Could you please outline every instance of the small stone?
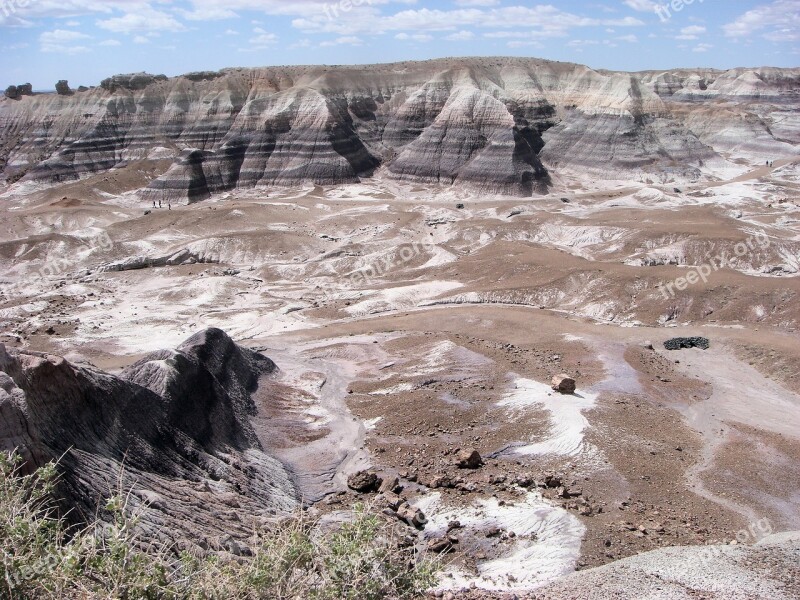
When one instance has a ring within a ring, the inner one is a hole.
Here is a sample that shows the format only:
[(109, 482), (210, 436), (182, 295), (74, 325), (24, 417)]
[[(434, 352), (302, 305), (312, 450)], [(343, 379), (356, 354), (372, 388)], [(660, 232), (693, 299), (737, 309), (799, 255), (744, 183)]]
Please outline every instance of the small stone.
[(456, 458), (456, 463), (459, 469), (477, 469), (484, 465), (481, 455), (474, 449), (465, 449), (459, 451)]
[(400, 506), (397, 512), (399, 518), (415, 528), (423, 529), (427, 521), (425, 514), (419, 509), (410, 505), (406, 502)]
[(568, 375), (564, 374), (553, 376), (552, 383), (552, 389), (562, 394), (574, 394), (576, 390), (576, 381)]
[(458, 541), (455, 537), (448, 536), (436, 538), (430, 540), (427, 545), (428, 551), (438, 554), (453, 552)]
[(382, 481), (375, 473), (368, 471), (360, 471), (348, 477), (347, 484), (350, 489), (360, 493), (368, 493), (376, 491), (380, 488)]

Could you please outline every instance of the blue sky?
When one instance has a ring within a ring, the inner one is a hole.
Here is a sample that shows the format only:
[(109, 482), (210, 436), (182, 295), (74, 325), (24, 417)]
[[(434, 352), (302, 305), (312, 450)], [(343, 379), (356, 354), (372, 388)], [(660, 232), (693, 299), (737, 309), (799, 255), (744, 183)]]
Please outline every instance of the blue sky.
[(174, 75), (196, 70), (215, 70), (223, 67), (298, 64), (351, 64), (423, 59), (450, 56), (496, 55), (531, 56), (586, 64), (592, 67), (619, 70), (667, 69), (676, 67), (793, 66), (800, 65), (800, 0), (572, 0), (543, 2), (510, 0), (111, 0), (0, 0), (0, 85), (31, 82), (35, 89), (52, 89), (57, 79), (68, 79), (72, 85), (93, 85), (111, 74), (144, 71)]

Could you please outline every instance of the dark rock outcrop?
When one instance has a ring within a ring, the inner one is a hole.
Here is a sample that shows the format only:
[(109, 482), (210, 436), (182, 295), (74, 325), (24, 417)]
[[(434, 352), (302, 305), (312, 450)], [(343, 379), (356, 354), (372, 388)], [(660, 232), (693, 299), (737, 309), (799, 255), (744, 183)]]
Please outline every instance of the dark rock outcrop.
[(29, 96), (33, 95), (32, 84), (26, 83), (27, 84), (15, 85), (11, 85), (7, 87), (4, 93), (5, 96), (10, 99), (18, 99), (24, 96)]
[(707, 338), (701, 337), (690, 337), (688, 338), (674, 338), (666, 341), (664, 344), (665, 349), (670, 350), (675, 350), (695, 348), (706, 350), (710, 348), (710, 342)]
[(55, 88), (58, 95), (67, 96), (71, 95), (73, 92), (69, 85), (68, 80), (59, 80), (56, 84)]
[(566, 374), (561, 374), (553, 377), (552, 382), (552, 389), (562, 394), (574, 394), (576, 390), (576, 382), (573, 378)]
[(368, 493), (378, 491), (382, 484), (382, 480), (376, 473), (368, 471), (360, 471), (349, 476), (347, 482), (349, 488), (360, 493)]
[(237, 346), (224, 332), (212, 328), (192, 337), (175, 350), (152, 353), (116, 376), (71, 364), (60, 357), (0, 348), (0, 450), (18, 450), (29, 470), (60, 458), (61, 480), (59, 493), (73, 520), (91, 519), (102, 504), (99, 500), (116, 491), (115, 482), (132, 491), (132, 502), (151, 505), (144, 515), (143, 527), (160, 538), (184, 539), (189, 536), (198, 541), (225, 534), (246, 534), (256, 520), (296, 506), (296, 491), (282, 465), (262, 447), (249, 420), (256, 410), (251, 395), (259, 385), (259, 380), (277, 368), (267, 357)]

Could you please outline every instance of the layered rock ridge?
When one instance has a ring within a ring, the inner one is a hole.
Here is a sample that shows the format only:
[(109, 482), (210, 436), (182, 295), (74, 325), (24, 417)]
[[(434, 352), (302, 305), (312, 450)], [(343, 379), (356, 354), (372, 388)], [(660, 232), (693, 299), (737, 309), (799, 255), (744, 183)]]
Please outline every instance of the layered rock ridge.
[(546, 191), (554, 174), (577, 172), (599, 177), (645, 179), (654, 175), (692, 179), (734, 160), (762, 161), (797, 155), (800, 148), (800, 69), (679, 70), (664, 72), (624, 73), (597, 71), (584, 66), (524, 58), (466, 58), (352, 67), (283, 67), (192, 73), (177, 78), (140, 74), (109, 77), (100, 87), (66, 96), (47, 94), (0, 100), (0, 168), (5, 179), (56, 182), (125, 167), (135, 161), (173, 158), (173, 165), (150, 183), (143, 194), (147, 199), (192, 202), (229, 189), (294, 185), (298, 183), (334, 184), (356, 182), (378, 173), (401, 181), (472, 186), (488, 193), (529, 195)]
[(114, 492), (117, 482), (132, 492), (133, 502), (149, 505), (144, 517), (144, 528), (152, 528), (158, 537), (215, 536), (248, 532), (248, 520), (291, 510), (297, 505), (297, 492), (286, 469), (261, 444), (249, 420), (256, 410), (251, 396), (263, 378), (277, 369), (270, 359), (236, 345), (224, 332), (211, 328), (190, 338), (177, 349), (149, 354), (116, 377), (89, 367), (73, 365), (61, 357), (0, 348), (0, 450), (20, 452), (29, 470), (60, 458), (61, 480), (59, 494), (74, 520), (91, 520), (98, 509), (98, 501)]

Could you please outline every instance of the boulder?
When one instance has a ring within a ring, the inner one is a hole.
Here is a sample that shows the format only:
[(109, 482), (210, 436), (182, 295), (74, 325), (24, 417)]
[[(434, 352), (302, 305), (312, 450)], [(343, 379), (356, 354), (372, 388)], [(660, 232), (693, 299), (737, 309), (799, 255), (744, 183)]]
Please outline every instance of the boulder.
[(481, 455), (474, 449), (461, 449), (456, 456), (456, 464), (459, 469), (477, 469), (484, 465)]
[(686, 338), (674, 338), (666, 341), (664, 344), (665, 349), (670, 350), (675, 350), (695, 348), (706, 350), (710, 348), (710, 342), (707, 338), (701, 337), (688, 337)]
[(347, 482), (348, 487), (353, 490), (360, 493), (368, 493), (377, 491), (380, 487), (382, 483), (382, 479), (378, 475), (373, 472), (367, 471), (360, 471), (349, 476)]
[(573, 394), (576, 390), (576, 383), (574, 379), (564, 373), (553, 377), (552, 382), (552, 389), (562, 394)]
[(67, 80), (59, 80), (56, 84), (55, 88), (58, 95), (66, 96), (72, 94), (73, 92), (70, 88)]
[(15, 100), (21, 97), (18, 87), (14, 85), (9, 85), (5, 91), (5, 95), (7, 98)]

